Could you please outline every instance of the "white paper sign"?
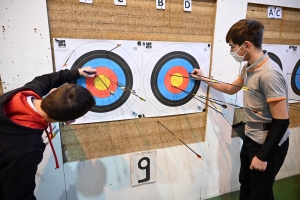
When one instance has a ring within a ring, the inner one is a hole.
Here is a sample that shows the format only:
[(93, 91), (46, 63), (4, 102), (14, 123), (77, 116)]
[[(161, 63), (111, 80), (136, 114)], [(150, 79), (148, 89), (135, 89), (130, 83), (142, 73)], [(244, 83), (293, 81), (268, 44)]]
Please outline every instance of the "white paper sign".
[(275, 18), (281, 19), (282, 17), (282, 7), (276, 7), (275, 10)]
[(156, 9), (165, 9), (165, 2), (166, 4), (165, 0), (156, 0)]
[(275, 6), (268, 6), (268, 18), (275, 18)]
[(192, 9), (192, 0), (184, 0), (184, 6), (183, 4), (184, 8), (184, 11), (190, 11), (191, 13)]
[(114, 0), (114, 4), (117, 5), (126, 6), (126, 0)]
[(156, 153), (157, 152), (153, 151), (151, 152), (147, 152), (141, 153), (131, 154), (131, 184), (132, 186), (136, 186), (141, 185), (147, 183), (152, 183), (156, 181)]
[(87, 3), (92, 4), (93, 2), (93, 0), (80, 0), (81, 3)]

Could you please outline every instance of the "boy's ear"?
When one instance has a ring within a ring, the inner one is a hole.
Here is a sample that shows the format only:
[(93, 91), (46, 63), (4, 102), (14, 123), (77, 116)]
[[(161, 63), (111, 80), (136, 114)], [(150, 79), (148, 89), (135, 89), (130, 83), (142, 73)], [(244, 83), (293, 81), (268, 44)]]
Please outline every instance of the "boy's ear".
[(245, 46), (246, 48), (250, 48), (251, 47), (251, 43), (249, 41), (245, 41)]
[(58, 88), (55, 88), (51, 89), (49, 93), (51, 93), (57, 89)]

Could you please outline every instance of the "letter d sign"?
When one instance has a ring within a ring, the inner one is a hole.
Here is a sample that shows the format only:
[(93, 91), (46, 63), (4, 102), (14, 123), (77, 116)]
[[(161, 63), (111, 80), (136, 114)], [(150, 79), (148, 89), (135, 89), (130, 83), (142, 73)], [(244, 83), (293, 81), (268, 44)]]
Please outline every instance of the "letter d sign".
[(184, 11), (190, 11), (191, 13), (192, 9), (192, 0), (184, 0)]

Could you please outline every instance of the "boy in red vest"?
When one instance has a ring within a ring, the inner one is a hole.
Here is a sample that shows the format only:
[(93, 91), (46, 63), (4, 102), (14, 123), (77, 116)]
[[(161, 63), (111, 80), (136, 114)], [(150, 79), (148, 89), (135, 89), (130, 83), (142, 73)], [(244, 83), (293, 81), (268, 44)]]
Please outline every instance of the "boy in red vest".
[(42, 161), (45, 145), (41, 137), (45, 129), (47, 129), (49, 123), (56, 122), (66, 122), (80, 117), (89, 111), (95, 105), (95, 101), (93, 96), (87, 89), (75, 84), (62, 85), (66, 83), (77, 79), (81, 76), (86, 77), (95, 77), (96, 70), (89, 67), (71, 70), (64, 70), (44, 75), (37, 77), (22, 87), (6, 93), (0, 96), (0, 200), (19, 200), (23, 199), (30, 200), (36, 199), (34, 195), (35, 183), (35, 175), (37, 170), (38, 164)]

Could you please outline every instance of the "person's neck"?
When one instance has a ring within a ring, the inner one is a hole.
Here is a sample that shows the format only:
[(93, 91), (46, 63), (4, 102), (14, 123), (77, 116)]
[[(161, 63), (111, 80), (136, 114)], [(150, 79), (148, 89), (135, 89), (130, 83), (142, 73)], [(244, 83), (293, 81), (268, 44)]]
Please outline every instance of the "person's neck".
[(263, 56), (264, 54), (262, 50), (263, 49), (254, 49), (251, 53), (250, 57), (248, 61), (248, 62), (251, 66), (253, 64)]
[(49, 117), (48, 116), (42, 109), (41, 106), (42, 100), (37, 99), (33, 99), (33, 104), (36, 109), (36, 110), (44, 119), (47, 123), (48, 123), (57, 122)]

